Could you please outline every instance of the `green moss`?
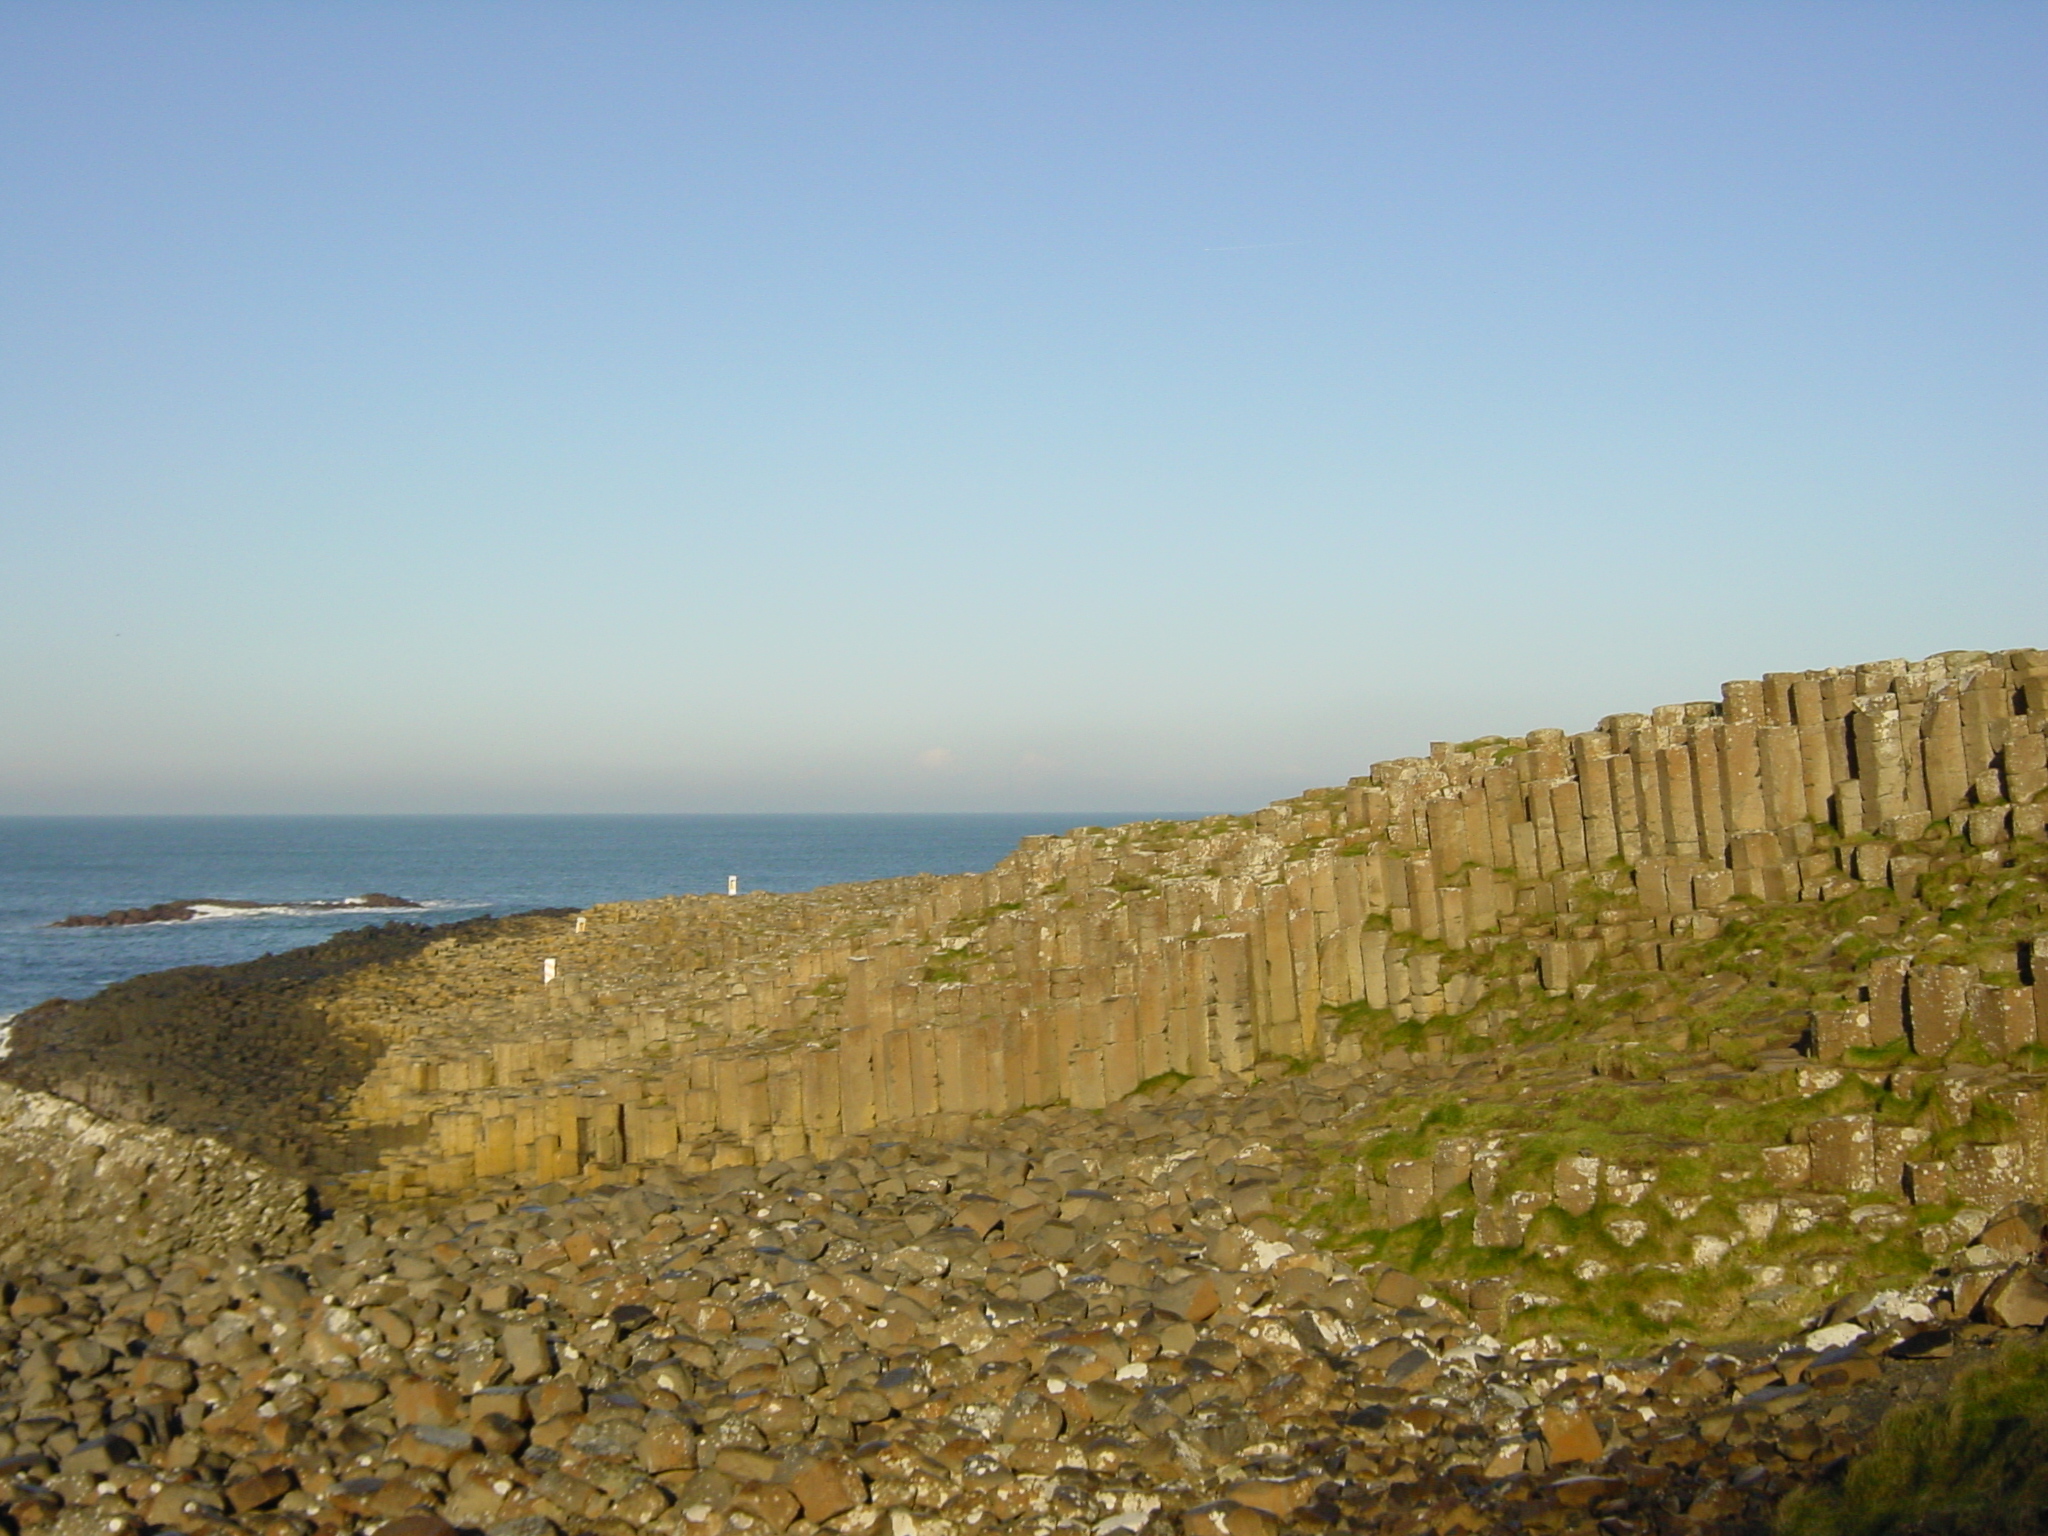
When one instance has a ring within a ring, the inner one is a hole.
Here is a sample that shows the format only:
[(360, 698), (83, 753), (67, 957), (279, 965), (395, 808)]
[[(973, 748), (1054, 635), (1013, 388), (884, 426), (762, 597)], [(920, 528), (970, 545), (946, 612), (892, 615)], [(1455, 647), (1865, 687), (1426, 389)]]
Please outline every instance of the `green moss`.
[(1403, 1257), (1409, 1267), (1418, 1269), (1427, 1265), (1445, 1240), (1445, 1223), (1437, 1218), (1425, 1218), (1402, 1230), (1407, 1240), (1407, 1249)]
[(1944, 1158), (1964, 1145), (1984, 1145), (2013, 1140), (2018, 1134), (2017, 1122), (2010, 1112), (1988, 1100), (1978, 1100), (1973, 1104), (1970, 1115), (1959, 1124), (1946, 1125), (1935, 1131), (1922, 1156), (1931, 1159)]
[(969, 980), (975, 967), (986, 962), (988, 957), (981, 952), (969, 949), (943, 951), (934, 955), (926, 962), (921, 974), (924, 983), (938, 985), (963, 983)]
[(1465, 1125), (1467, 1116), (1463, 1102), (1453, 1100), (1438, 1105), (1426, 1111), (1418, 1127), (1425, 1132), (1433, 1128), (1452, 1130)]
[(1910, 1043), (1902, 1037), (1882, 1046), (1849, 1048), (1843, 1052), (1843, 1066), (1868, 1070), (1890, 1070), (1902, 1064), (1910, 1054)]
[(1004, 902), (995, 904), (970, 912), (961, 914), (948, 925), (948, 932), (958, 937), (985, 927), (996, 918), (1004, 914), (1022, 909), (1022, 902)]
[(1133, 1094), (1144, 1094), (1148, 1095), (1172, 1091), (1191, 1080), (1190, 1075), (1173, 1070), (1169, 1070), (1143, 1080), (1132, 1090)]

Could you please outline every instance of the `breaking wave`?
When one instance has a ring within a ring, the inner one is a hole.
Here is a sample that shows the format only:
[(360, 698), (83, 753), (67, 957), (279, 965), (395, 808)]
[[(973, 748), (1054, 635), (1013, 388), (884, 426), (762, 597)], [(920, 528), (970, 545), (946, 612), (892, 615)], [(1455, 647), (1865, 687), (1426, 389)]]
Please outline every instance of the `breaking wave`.
[(132, 926), (164, 926), (182, 922), (196, 922), (254, 918), (342, 916), (369, 914), (479, 909), (487, 904), (477, 902), (439, 901), (408, 902), (402, 905), (365, 904), (352, 899), (343, 901), (319, 901), (254, 905), (231, 905), (197, 902), (190, 904), (191, 917), (184, 919), (170, 919)]

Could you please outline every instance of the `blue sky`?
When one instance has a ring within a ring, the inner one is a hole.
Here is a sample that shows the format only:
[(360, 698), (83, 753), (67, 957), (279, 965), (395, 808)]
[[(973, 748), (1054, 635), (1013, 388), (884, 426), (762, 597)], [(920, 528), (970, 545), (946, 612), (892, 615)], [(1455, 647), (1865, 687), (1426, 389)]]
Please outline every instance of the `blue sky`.
[(2043, 361), (2048, 355), (2048, 9), (2032, 4), (774, 4), (16, 3), (0, 18), (0, 811), (1242, 809), (1428, 744), (1711, 695), (1724, 678), (1955, 648), (2048, 644)]

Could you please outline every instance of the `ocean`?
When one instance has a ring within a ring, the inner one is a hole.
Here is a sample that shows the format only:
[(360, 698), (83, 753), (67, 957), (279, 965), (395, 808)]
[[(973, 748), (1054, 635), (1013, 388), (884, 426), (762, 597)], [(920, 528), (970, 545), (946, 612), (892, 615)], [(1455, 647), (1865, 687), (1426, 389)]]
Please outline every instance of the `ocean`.
[[(990, 868), (1028, 835), (1192, 813), (1154, 812), (1052, 812), (1039, 814), (95, 817), (0, 817), (0, 1020), (49, 997), (82, 997), (132, 975), (178, 966), (230, 963), (316, 942), (333, 933), (375, 921), (445, 922), (483, 915), (676, 894), (723, 892), (734, 875), (743, 890), (785, 891), (914, 873), (956, 873)], [(263, 910), (120, 928), (52, 928), (62, 918), (200, 897), (278, 904)], [(293, 912), (290, 904), (345, 898), (373, 891), (426, 903), (423, 912)]]

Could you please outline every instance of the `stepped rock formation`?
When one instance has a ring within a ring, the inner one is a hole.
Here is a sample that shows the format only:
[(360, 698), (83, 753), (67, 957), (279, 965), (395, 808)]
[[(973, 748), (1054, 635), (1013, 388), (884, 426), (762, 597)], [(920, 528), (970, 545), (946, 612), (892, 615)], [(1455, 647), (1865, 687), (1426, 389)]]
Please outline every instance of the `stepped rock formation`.
[[(1569, 995), (1592, 977), (1668, 970), (1735, 917), (1882, 888), (1910, 907), (1955, 869), (1996, 876), (2014, 848), (2038, 848), (2048, 803), (2048, 654), (1953, 654), (1727, 684), (1722, 700), (1607, 718), (1597, 730), (1449, 745), (1243, 818), (1141, 825), (1032, 839), (989, 874), (891, 881), (809, 894), (620, 904), (509, 943), (430, 945), (411, 965), (334, 1000), (329, 1016), (389, 1043), (351, 1107), (356, 1122), (417, 1135), (367, 1187), (388, 1199), (505, 1175), (543, 1181), (597, 1167), (706, 1166), (832, 1153), (844, 1138), (887, 1126), (929, 1128), (1045, 1103), (1099, 1108), (1158, 1078), (1243, 1073), (1263, 1059), (1381, 1063), (1396, 1037), (1426, 1060), (1514, 1043), (1530, 1001)], [(2001, 1061), (2045, 1038), (2029, 953), (1977, 932), (1998, 953), (1847, 977), (1814, 1033), (1822, 1059), (1911, 1036), (1917, 1064), (1939, 1063), (1966, 1035)], [(2022, 1139), (2013, 1178), (2042, 1189), (2039, 1142)], [(1840, 1184), (1825, 1137), (1808, 1179)], [(2010, 1105), (2020, 1127), (2039, 1125), (2033, 1099)], [(1973, 1199), (1979, 1191), (1973, 1154), (1957, 1172)], [(1777, 1026), (1790, 1048), (1810, 1021)]]
[[(376, 1036), (335, 1027), (323, 1009), (328, 990), (355, 974), (391, 965), (428, 944), (475, 931), (474, 922), (434, 928), (394, 923), (337, 935), (323, 943), (225, 967), (194, 966), (132, 977), (78, 1003), (58, 998), (29, 1009), (13, 1020), (8, 1056), (0, 1062), (0, 1081), (74, 1100), (97, 1113), (219, 1139), (282, 1170), (318, 1176), (360, 1166), (376, 1149), (376, 1137), (349, 1133), (333, 1122), (333, 1109), (357, 1089), (383, 1049)], [(545, 914), (492, 921), (490, 931), (513, 939)]]
[[(1247, 816), (1033, 837), (988, 874), (900, 879), (792, 895), (679, 898), (359, 940), (354, 956), (308, 950), (289, 1002), (205, 972), (197, 1025), (136, 1024), (162, 987), (109, 1023), (105, 1005), (52, 1005), (23, 1016), (7, 1077), (145, 1118), (156, 1086), (108, 1065), (144, 1040), (205, 1078), (219, 1052), (191, 1045), (234, 1011), (291, 1025), (275, 1038), (330, 1063), (303, 1085), (280, 1051), (218, 1116), (224, 1136), (280, 1101), (292, 1122), (246, 1144), (298, 1167), (354, 1167), (357, 1193), (389, 1202), (522, 1182), (829, 1158), (875, 1134), (959, 1136), (974, 1118), (1053, 1104), (1094, 1111), (1146, 1086), (1196, 1094), (1267, 1064), (1345, 1068), (1359, 1102), (1294, 1127), (1293, 1213), (1351, 1250), (1411, 1257), (1423, 1223), (1439, 1274), (1511, 1273), (1540, 1306), (1723, 1327), (1736, 1289), (1795, 1310), (1833, 1284), (1917, 1266), (1960, 1245), (1983, 1213), (2048, 1191), (2048, 1129), (2039, 1080), (2048, 990), (2034, 988), (2048, 776), (2048, 653), (1959, 653), (1728, 683), (1721, 700), (1606, 718), (1596, 730), (1450, 744)], [(1721, 1297), (1702, 1308), (1697, 1280), (1643, 1281), (1657, 1264), (1724, 1274)], [(213, 1106), (200, 1102), (175, 1123), (202, 1130)]]

